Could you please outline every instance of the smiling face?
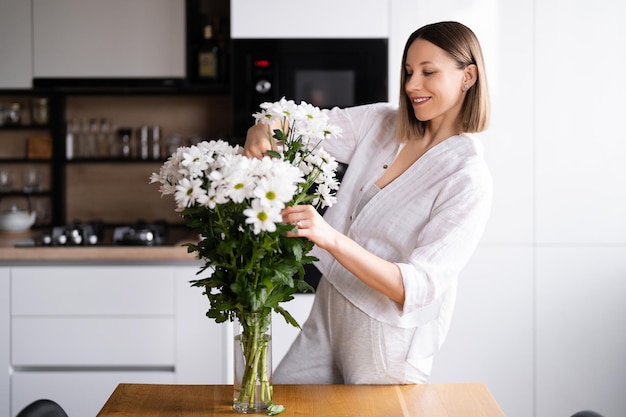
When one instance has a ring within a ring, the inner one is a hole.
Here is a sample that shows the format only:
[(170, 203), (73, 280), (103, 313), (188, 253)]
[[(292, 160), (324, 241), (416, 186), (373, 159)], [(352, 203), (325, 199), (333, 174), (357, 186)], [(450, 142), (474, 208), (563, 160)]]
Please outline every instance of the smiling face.
[(466, 93), (465, 84), (471, 89), (475, 78), (471, 67), (459, 68), (458, 64), (447, 52), (430, 42), (423, 39), (416, 39), (407, 50), (405, 65), (405, 92), (411, 103), (416, 118), (421, 121), (428, 121), (439, 126), (456, 127), (460, 125), (460, 113)]

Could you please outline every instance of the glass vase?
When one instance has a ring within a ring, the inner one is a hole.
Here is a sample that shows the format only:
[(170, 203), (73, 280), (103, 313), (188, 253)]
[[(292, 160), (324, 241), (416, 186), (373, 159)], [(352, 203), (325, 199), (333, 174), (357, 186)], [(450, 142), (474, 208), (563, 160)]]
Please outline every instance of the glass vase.
[(240, 413), (254, 413), (265, 412), (271, 404), (273, 396), (272, 372), (271, 335), (271, 313), (243, 313), (235, 324), (234, 333), (234, 397), (233, 406), (234, 410)]

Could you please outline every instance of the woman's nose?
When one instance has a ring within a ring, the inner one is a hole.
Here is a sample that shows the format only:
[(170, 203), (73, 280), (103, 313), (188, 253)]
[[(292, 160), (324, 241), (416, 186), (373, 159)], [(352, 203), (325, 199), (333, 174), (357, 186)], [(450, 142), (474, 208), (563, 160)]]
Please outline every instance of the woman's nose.
[(410, 77), (407, 77), (405, 85), (405, 89), (408, 91), (414, 91), (418, 90), (422, 88), (422, 83), (420, 77), (414, 75)]

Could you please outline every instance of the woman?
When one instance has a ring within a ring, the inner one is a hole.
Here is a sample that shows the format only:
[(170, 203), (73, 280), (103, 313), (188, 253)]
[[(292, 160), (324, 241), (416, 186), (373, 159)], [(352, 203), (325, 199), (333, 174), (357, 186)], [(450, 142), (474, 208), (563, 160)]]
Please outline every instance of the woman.
[[(287, 208), (282, 212), (284, 222), (298, 225), (297, 236), (308, 238), (316, 244), (313, 254), (321, 260), (316, 264), (322, 275), (310, 317), (274, 375), (275, 383), (326, 383), (401, 384), (426, 382), (431, 370), (433, 357), (446, 337), (455, 301), (458, 275), (473, 252), (483, 232), (490, 211), (492, 190), (491, 177), (482, 156), (479, 143), (467, 134), (487, 128), (489, 107), (487, 83), (480, 45), (472, 31), (458, 22), (441, 22), (421, 27), (408, 38), (403, 54), (400, 102), (398, 108), (382, 103), (328, 111), (331, 123), (343, 129), (342, 139), (324, 141), (324, 148), (338, 160), (349, 165), (337, 195), (337, 203), (321, 217), (312, 206), (302, 205)], [(265, 125), (256, 125), (249, 129), (245, 150), (248, 156), (260, 157), (270, 146)]]

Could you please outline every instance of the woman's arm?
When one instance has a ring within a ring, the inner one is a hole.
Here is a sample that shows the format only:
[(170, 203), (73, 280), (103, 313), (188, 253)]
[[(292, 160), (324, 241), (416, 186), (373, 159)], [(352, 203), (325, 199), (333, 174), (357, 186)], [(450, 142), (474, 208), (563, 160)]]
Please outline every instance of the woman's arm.
[(402, 276), (399, 268), (396, 264), (379, 257), (368, 251), (347, 236), (339, 232), (328, 224), (311, 205), (297, 205), (283, 210), (283, 221), (298, 226), (298, 232), (291, 235), (293, 236), (308, 238), (319, 247), (329, 252), (337, 261), (358, 278), (367, 285), (403, 306), (405, 296), (405, 291)]

